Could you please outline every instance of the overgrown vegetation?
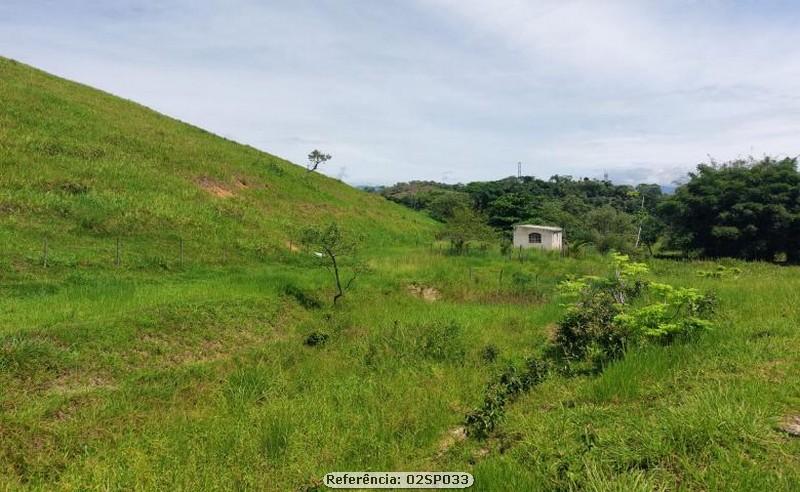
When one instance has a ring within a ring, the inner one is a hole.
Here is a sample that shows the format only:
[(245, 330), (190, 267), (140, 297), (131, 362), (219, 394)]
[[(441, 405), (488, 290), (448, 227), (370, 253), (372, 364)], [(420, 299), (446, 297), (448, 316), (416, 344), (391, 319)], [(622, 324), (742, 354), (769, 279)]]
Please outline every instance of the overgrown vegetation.
[(662, 215), (671, 227), (671, 238), (674, 244), (686, 250), (695, 250), (704, 255), (715, 257), (736, 257), (754, 260), (774, 261), (778, 255), (783, 255), (789, 262), (796, 263), (800, 258), (800, 178), (796, 158), (774, 159), (766, 157), (761, 160), (750, 159), (698, 165), (696, 172), (690, 173), (688, 182), (677, 189), (674, 195), (664, 202), (660, 209)]
[[(615, 185), (606, 180), (575, 179), (570, 176), (553, 176), (548, 181), (525, 176), (520, 178), (509, 178), (492, 182), (475, 182), (464, 185), (451, 185), (429, 182), (401, 183), (379, 190), (383, 196), (417, 210), (427, 211), (431, 217), (446, 223), (460, 222), (464, 207), (471, 208), (478, 217), (483, 216), (483, 222), (507, 237), (513, 225), (526, 222), (562, 226), (570, 244), (592, 243), (601, 251), (617, 250), (628, 251), (634, 249), (638, 223), (653, 215), (663, 195), (658, 185), (642, 185), (637, 186)], [(656, 241), (652, 240), (645, 244), (653, 245)]]
[(560, 287), (562, 297), (569, 300), (566, 312), (559, 322), (552, 340), (542, 351), (542, 356), (530, 356), (520, 369), (512, 363), (488, 386), (482, 405), (466, 415), (465, 424), (470, 434), (483, 439), (491, 434), (505, 415), (505, 406), (520, 394), (541, 383), (552, 370), (564, 375), (599, 372), (609, 363), (624, 357), (627, 352), (651, 343), (668, 344), (680, 339), (687, 340), (711, 328), (711, 319), (716, 305), (714, 297), (701, 293), (698, 289), (653, 282), (645, 279), (648, 269), (645, 264), (632, 262), (627, 255), (613, 254), (613, 274), (605, 277), (587, 276), (564, 281)]
[(733, 257), (754, 260), (797, 262), (800, 258), (800, 182), (796, 158), (777, 159), (765, 157), (759, 160), (751, 158), (722, 163), (701, 164), (672, 195), (663, 194), (659, 186), (651, 184), (616, 185), (606, 180), (553, 176), (548, 181), (531, 177), (509, 178), (492, 182), (475, 182), (464, 185), (451, 185), (429, 182), (402, 183), (379, 190), (387, 198), (415, 209), (427, 211), (432, 218), (446, 222), (463, 222), (463, 208), (469, 206), (486, 224), (507, 237), (515, 223), (533, 223), (563, 226), (568, 246), (590, 244), (601, 253), (614, 250), (626, 253), (643, 252), (654, 254), (654, 249), (678, 250), (687, 255), (706, 257)]

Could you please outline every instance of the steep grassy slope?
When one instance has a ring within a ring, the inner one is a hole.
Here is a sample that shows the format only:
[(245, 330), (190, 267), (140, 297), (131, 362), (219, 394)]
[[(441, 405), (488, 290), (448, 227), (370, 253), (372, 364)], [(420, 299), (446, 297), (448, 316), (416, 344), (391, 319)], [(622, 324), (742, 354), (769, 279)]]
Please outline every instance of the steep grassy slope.
[(269, 257), (285, 249), (294, 231), (305, 224), (335, 218), (344, 225), (367, 234), (371, 244), (413, 243), (419, 236), (431, 232), (431, 221), (396, 205), (247, 146), (240, 145), (103, 92), (60, 79), (11, 60), (0, 58), (0, 241), (3, 257), (32, 255), (43, 249), (43, 238), (49, 237), (52, 263), (107, 263), (118, 236), (122, 238), (127, 262), (145, 266), (167, 263), (176, 256), (178, 238), (183, 238), (193, 261), (213, 262), (229, 256)]

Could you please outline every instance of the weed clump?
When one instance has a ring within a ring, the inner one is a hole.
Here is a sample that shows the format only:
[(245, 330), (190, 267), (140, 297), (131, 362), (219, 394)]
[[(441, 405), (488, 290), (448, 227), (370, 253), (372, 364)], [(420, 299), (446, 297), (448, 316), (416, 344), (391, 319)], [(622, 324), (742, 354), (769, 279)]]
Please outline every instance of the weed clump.
[(717, 265), (714, 269), (710, 270), (701, 270), (696, 273), (700, 277), (718, 279), (728, 278), (737, 279), (741, 275), (742, 271), (739, 267), (727, 267), (723, 265)]
[(548, 361), (532, 357), (526, 360), (522, 368), (510, 363), (488, 387), (482, 405), (467, 414), (464, 422), (468, 435), (481, 439), (487, 437), (493, 432), (504, 417), (506, 404), (522, 393), (539, 384), (546, 378), (550, 370), (550, 365)]
[(314, 331), (307, 336), (304, 341), (304, 345), (311, 347), (321, 346), (327, 343), (329, 339), (329, 335), (325, 333), (317, 331)]
[(450, 361), (463, 361), (466, 352), (462, 336), (462, 327), (456, 323), (449, 323), (447, 324), (434, 324), (429, 328), (424, 336), (424, 340), (421, 347), (421, 354), (425, 357), (439, 362)]
[(487, 363), (491, 363), (495, 362), (499, 355), (499, 350), (496, 346), (492, 344), (487, 344), (481, 351), (481, 359)]
[(317, 298), (300, 288), (292, 284), (288, 284), (283, 287), (282, 292), (285, 295), (294, 299), (303, 307), (307, 309), (318, 309), (322, 307), (322, 303)]

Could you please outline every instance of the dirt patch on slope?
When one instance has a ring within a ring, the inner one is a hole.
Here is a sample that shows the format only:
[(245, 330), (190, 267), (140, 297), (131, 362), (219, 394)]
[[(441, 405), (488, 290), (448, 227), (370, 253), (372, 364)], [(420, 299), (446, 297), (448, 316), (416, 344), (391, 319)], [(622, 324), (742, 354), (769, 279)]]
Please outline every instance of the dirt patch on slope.
[(440, 440), (438, 448), (438, 455), (440, 456), (446, 452), (455, 445), (466, 440), (467, 438), (466, 430), (463, 426), (459, 426), (447, 431), (446, 435)]
[(779, 425), (779, 429), (795, 437), (800, 437), (800, 415), (792, 415), (784, 417), (784, 418)]
[(243, 176), (237, 176), (235, 179), (235, 186), (240, 189), (246, 189), (250, 187), (251, 183), (249, 179)]
[(433, 287), (429, 287), (414, 283), (407, 285), (408, 291), (413, 295), (422, 299), (428, 302), (433, 302), (441, 299), (441, 292), (437, 289)]
[(119, 388), (110, 380), (97, 375), (87, 377), (76, 373), (71, 373), (62, 375), (53, 382), (49, 389), (51, 393), (62, 395), (74, 395), (88, 393), (99, 390), (115, 390)]
[(222, 198), (226, 198), (233, 197), (234, 195), (233, 191), (228, 188), (225, 184), (209, 177), (202, 177), (197, 180), (197, 184), (205, 191), (215, 196)]

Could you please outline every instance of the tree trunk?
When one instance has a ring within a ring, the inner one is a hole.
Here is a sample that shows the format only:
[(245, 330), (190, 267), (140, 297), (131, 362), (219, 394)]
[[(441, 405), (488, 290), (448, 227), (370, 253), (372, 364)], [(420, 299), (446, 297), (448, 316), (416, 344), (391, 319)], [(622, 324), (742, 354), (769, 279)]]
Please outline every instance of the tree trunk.
[(642, 196), (642, 201), (640, 211), (641, 216), (640, 219), (637, 234), (635, 245), (635, 249), (639, 248), (640, 241), (644, 217), (643, 210), (644, 212), (644, 206), (645, 198), (643, 194)]
[(338, 299), (342, 297), (344, 293), (341, 284), (338, 266), (335, 255), (331, 251), (326, 249), (326, 253), (327, 253), (331, 260), (334, 274), (336, 289), (336, 293), (333, 299), (333, 304), (336, 305)]

